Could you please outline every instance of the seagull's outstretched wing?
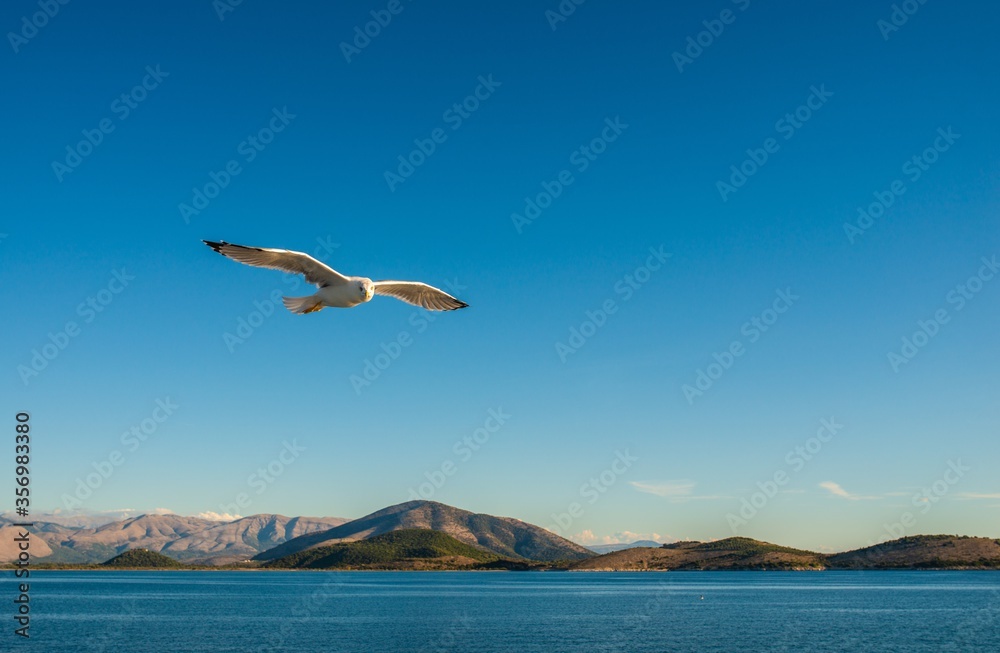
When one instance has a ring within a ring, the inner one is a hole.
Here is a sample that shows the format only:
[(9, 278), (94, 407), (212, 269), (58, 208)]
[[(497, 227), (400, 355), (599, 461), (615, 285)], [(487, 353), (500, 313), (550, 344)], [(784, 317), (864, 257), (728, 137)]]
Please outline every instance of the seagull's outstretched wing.
[(202, 241), (217, 252), (231, 259), (253, 266), (281, 270), (288, 273), (303, 274), (308, 282), (320, 287), (334, 286), (347, 283), (349, 279), (323, 263), (304, 253), (280, 249), (250, 247), (224, 242), (207, 241)]
[(431, 310), (446, 311), (460, 309), (468, 306), (468, 304), (457, 299), (441, 290), (421, 282), (385, 280), (373, 282), (375, 294), (380, 295), (392, 296), (405, 302)]

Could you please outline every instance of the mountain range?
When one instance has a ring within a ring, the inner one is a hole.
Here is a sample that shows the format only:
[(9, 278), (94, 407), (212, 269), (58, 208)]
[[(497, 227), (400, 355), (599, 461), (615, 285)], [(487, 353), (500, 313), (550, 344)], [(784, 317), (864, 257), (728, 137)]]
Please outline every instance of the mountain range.
[(595, 545), (588, 545), (587, 548), (598, 554), (604, 554), (632, 548), (653, 548), (660, 547), (661, 543), (651, 540), (639, 540), (629, 543), (618, 543)]
[[(36, 520), (31, 531), (32, 563), (92, 565), (115, 559), (115, 566), (140, 566), (167, 557), (185, 565), (238, 565), (242, 567), (396, 569), (565, 569), (580, 571), (602, 571), (732, 569), (883, 569), (1000, 568), (1000, 539), (943, 535), (916, 535), (852, 551), (830, 554), (795, 549), (738, 536), (709, 542), (678, 542), (661, 545), (653, 541), (619, 545), (600, 545), (590, 550), (534, 525), (513, 518), (479, 514), (431, 501), (411, 501), (382, 509), (355, 520), (327, 517), (289, 517), (271, 514), (254, 515), (227, 522), (167, 514), (145, 515), (95, 526), (72, 526)], [(0, 564), (17, 558), (16, 538), (18, 529), (9, 518), (0, 517)], [(121, 557), (125, 552), (142, 550), (134, 555)]]
[[(56, 563), (92, 563), (103, 562), (127, 550), (140, 548), (162, 553), (180, 561), (201, 564), (223, 564), (244, 560), (304, 534), (325, 530), (347, 522), (341, 518), (288, 517), (271, 514), (252, 515), (230, 522), (223, 522), (168, 514), (164, 515), (143, 515), (94, 527), (73, 527), (47, 522), (35, 521), (32, 529), (31, 552), (35, 560)], [(9, 519), (0, 519), (0, 563), (16, 559), (18, 552), (14, 539), (17, 529)]]

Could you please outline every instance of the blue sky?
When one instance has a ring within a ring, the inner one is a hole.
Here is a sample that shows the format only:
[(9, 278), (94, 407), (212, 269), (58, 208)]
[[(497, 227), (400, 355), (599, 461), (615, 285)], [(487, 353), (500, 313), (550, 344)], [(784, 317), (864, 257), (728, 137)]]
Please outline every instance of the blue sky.
[[(886, 4), (855, 2), (779, 3), (584, 3), (562, 16), (557, 2), (480, 6), (454, 2), (214, 3), (69, 3), (43, 19), (35, 2), (6, 3), (0, 13), (9, 48), (0, 58), (9, 91), (0, 250), (4, 411), (32, 413), (32, 508), (356, 516), (417, 496), (541, 524), (587, 544), (646, 536), (703, 540), (737, 534), (811, 548), (850, 549), (894, 535), (939, 532), (995, 536), (1000, 504), (998, 424), (998, 198), (995, 4), (982, 2)], [(309, 294), (304, 283), (228, 261), (201, 245), (202, 238), (308, 251), (346, 274), (421, 280), (449, 289), (472, 308), (436, 315), (384, 297), (361, 307), (294, 317), (271, 296)]]

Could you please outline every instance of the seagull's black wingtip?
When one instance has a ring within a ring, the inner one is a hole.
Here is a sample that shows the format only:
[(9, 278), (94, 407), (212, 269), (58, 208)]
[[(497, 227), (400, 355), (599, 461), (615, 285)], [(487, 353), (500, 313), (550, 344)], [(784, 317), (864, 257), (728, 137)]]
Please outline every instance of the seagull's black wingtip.
[(221, 254), (221, 248), (226, 245), (228, 245), (228, 243), (224, 241), (218, 242), (213, 241), (203, 240), (204, 243), (211, 248), (216, 252)]

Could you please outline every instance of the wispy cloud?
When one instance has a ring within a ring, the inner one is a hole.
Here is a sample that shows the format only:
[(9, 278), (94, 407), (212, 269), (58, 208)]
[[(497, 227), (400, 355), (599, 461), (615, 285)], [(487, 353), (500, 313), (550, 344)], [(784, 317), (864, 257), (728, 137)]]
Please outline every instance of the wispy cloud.
[(694, 481), (687, 480), (675, 480), (673, 481), (650, 482), (636, 481), (631, 481), (630, 484), (636, 489), (641, 492), (652, 494), (663, 497), (680, 497), (692, 495), (695, 485)]
[(833, 481), (825, 481), (820, 483), (819, 482), (819, 487), (823, 488), (835, 496), (854, 501), (857, 500), (869, 500), (879, 498), (875, 496), (866, 496), (854, 494), (843, 488), (840, 484)]
[(143, 515), (172, 515), (176, 514), (173, 510), (165, 508), (155, 508), (146, 510), (130, 508), (116, 509), (92, 512), (81, 511), (81, 514), (86, 514), (116, 516), (120, 519), (127, 519)]
[(955, 495), (956, 498), (964, 500), (993, 500), (1000, 499), (1000, 493), (983, 493), (963, 492)]
[(819, 487), (824, 488), (834, 495), (850, 499), (853, 497), (844, 488), (837, 483), (832, 481), (825, 481), (820, 483), (819, 482)]
[(666, 498), (671, 502), (676, 503), (699, 500), (708, 500), (729, 499), (733, 497), (721, 495), (694, 495), (695, 482), (687, 479), (682, 480), (652, 481), (632, 481), (628, 483), (638, 491)]

